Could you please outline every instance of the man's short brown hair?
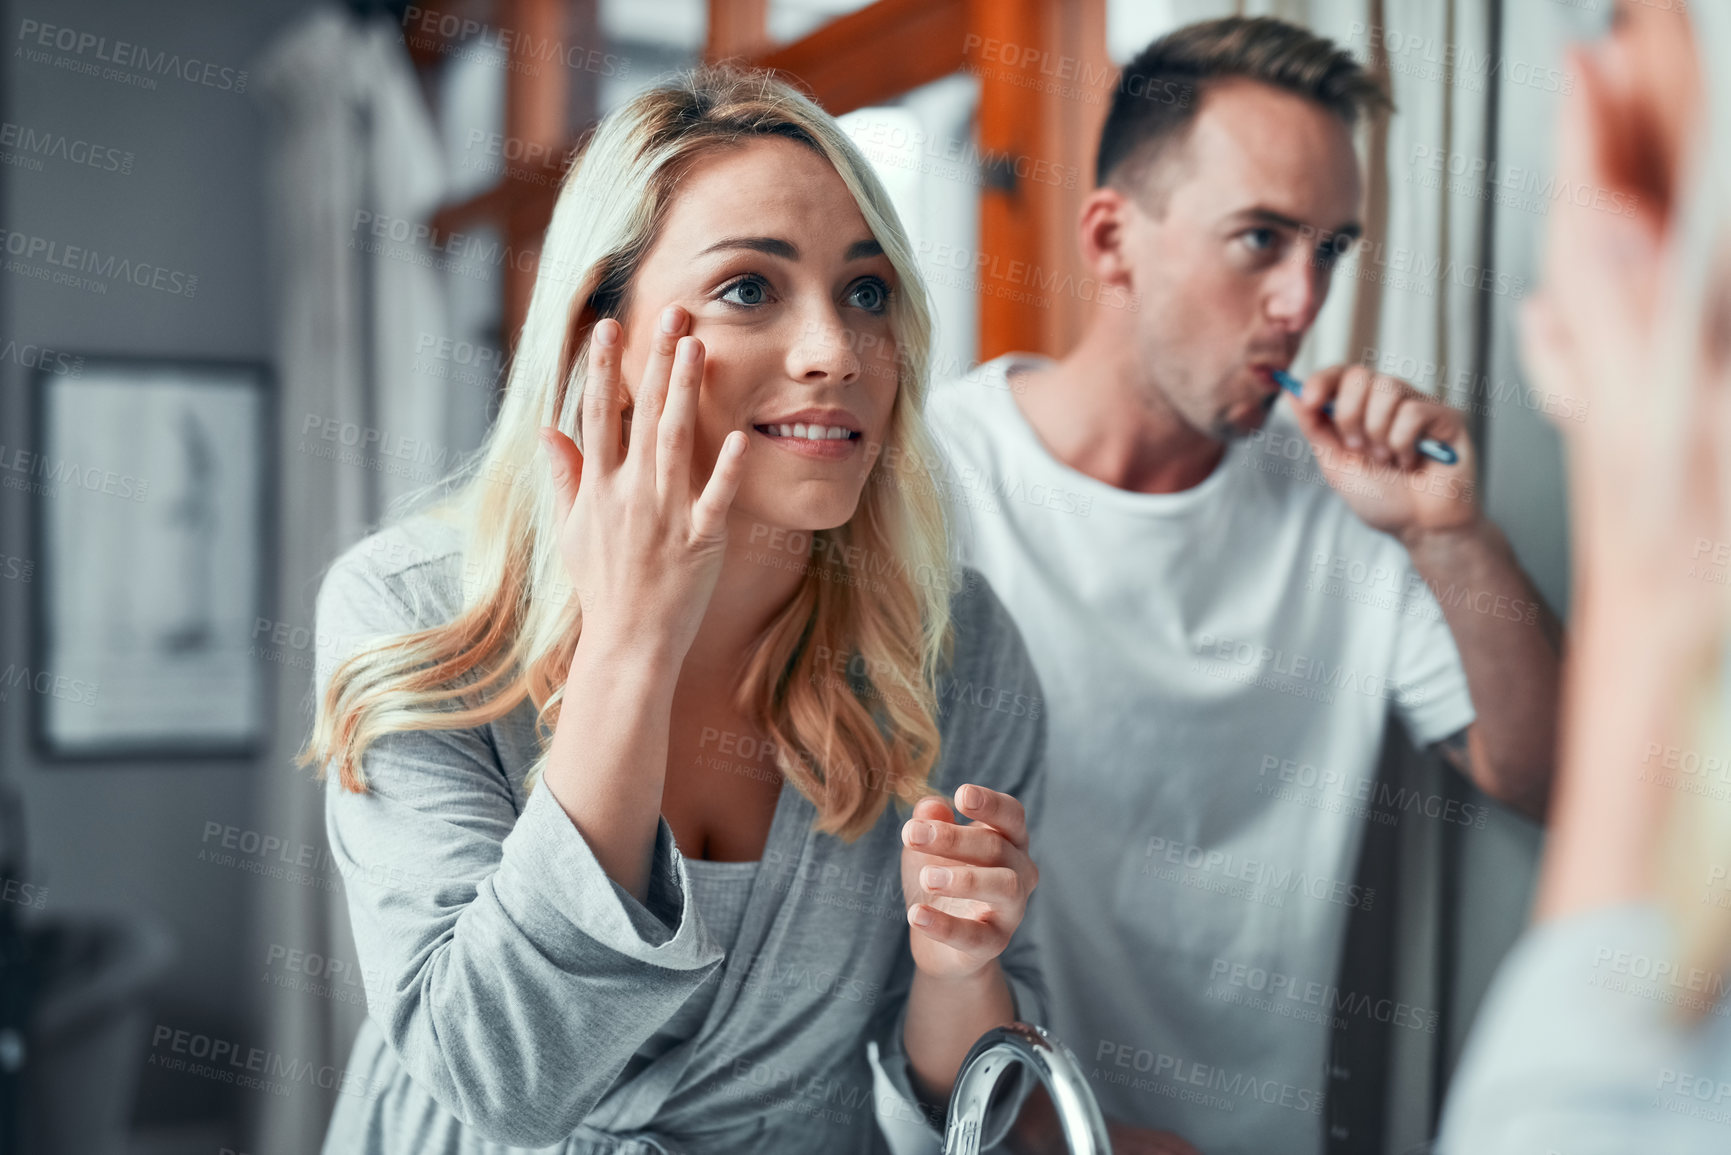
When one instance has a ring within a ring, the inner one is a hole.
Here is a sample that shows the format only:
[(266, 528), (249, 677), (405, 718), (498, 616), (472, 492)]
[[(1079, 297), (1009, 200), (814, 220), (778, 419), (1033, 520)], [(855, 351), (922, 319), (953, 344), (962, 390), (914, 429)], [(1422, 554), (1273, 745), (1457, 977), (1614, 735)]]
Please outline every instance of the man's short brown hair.
[(1232, 17), (1187, 25), (1154, 41), (1123, 68), (1101, 135), (1095, 170), (1097, 186), (1110, 184), (1127, 192), (1137, 190), (1162, 151), (1187, 133), (1210, 86), (1233, 78), (1258, 82), (1310, 99), (1354, 126), (1359, 116), (1394, 107), (1382, 87), (1347, 50), (1292, 23), (1268, 17)]

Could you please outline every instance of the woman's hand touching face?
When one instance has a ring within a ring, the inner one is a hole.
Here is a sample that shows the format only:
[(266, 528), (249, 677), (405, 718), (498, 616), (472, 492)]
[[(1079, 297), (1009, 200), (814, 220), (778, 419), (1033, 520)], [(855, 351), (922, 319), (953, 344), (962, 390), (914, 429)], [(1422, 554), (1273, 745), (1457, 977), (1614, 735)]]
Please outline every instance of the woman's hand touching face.
[(703, 347), (698, 340), (681, 334), (688, 322), (682, 310), (672, 306), (663, 312), (652, 352), (633, 391), (637, 411), (627, 439), (622, 435), (619, 324), (608, 318), (597, 323), (592, 341), (589, 384), (579, 417), (586, 454), (556, 428), (540, 433), (550, 455), (561, 554), (584, 609), (584, 640), (625, 652), (634, 650), (677, 666), (690, 648), (716, 584), (727, 542), (727, 517), (743, 469), (744, 437), (734, 435), (703, 484), (694, 484), (691, 459), (697, 395), (703, 371)]
[[(1553, 199), (1547, 215), (1541, 286), (1523, 305), (1520, 320), (1521, 356), (1529, 380), (1569, 445), (1570, 498), (1578, 586), (1630, 611), (1638, 605), (1679, 621), (1695, 618), (1703, 630), (1721, 600), (1694, 564), (1698, 543), (1731, 540), (1719, 475), (1731, 465), (1731, 410), (1723, 362), (1686, 386), (1682, 414), (1672, 412), (1675, 383), (1658, 380), (1670, 319), (1679, 306), (1668, 296), (1677, 279), (1678, 177), (1699, 90), (1695, 51), (1682, 12), (1630, 5), (1609, 37), (1568, 57), (1575, 90), (1561, 103), (1556, 182), (1578, 194)], [(1662, 430), (1659, 423), (1680, 418), (1679, 429)]]
[(660, 233), (631, 284), (624, 339), (625, 380), (635, 382), (655, 343), (654, 320), (664, 305), (679, 305), (691, 318), (689, 331), (704, 346), (704, 367), (694, 435), (693, 484), (706, 479), (729, 432), (740, 431), (750, 443), (747, 464), (733, 508), (735, 529), (745, 538), (772, 529), (808, 531), (842, 525), (855, 513), (867, 476), (887, 436), (898, 387), (899, 352), (889, 319), (898, 280), (845, 184), (827, 160), (806, 145), (770, 136), (703, 156), (683, 177)]
[(950, 808), (934, 797), (920, 800), (902, 831), (902, 881), (910, 928), (910, 944), (917, 969), (933, 978), (958, 979), (973, 977), (999, 957), (1024, 917), (1027, 900), (1038, 883), (1038, 871), (1029, 856), (1025, 809), (1015, 797), (976, 785), (963, 785), (956, 793), (956, 803), (970, 822), (962, 825)]

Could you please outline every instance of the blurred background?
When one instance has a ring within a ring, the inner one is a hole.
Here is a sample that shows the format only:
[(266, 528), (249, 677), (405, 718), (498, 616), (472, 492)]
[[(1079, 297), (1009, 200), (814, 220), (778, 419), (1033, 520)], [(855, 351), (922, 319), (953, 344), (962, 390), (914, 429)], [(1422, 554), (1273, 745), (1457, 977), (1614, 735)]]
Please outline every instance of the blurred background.
[[(1059, 354), (1076, 338), (1090, 303), (1072, 228), (1118, 65), (1173, 26), (1230, 13), (1281, 15), (1339, 41), (1389, 82), (1399, 114), (1362, 130), (1369, 238), (1344, 269), (1298, 367), (1366, 359), (1468, 410), (1480, 441), (1487, 503), (1553, 607), (1566, 611), (1567, 530), (1552, 406), (1524, 387), (1513, 355), (1512, 313), (1533, 280), (1538, 231), (1559, 190), (1547, 171), (1566, 42), (1601, 29), (1610, 0), (431, 0), (424, 4), (197, 0), (7, 0), (0, 86), (0, 1036), (0, 1150), (91, 1155), (298, 1155), (317, 1151), (365, 1003), (337, 872), (325, 849), (320, 786), (291, 763), (311, 720), (312, 600), (324, 565), (377, 524), (391, 499), (435, 478), (480, 442), (535, 277), (537, 248), (571, 150), (598, 118), (671, 69), (732, 57), (788, 71), (843, 121), (883, 174), (914, 240), (938, 307), (937, 373), (952, 376), (1012, 348)], [(1486, 981), (1524, 919), (1539, 835), (1531, 825), (1495, 810), (1483, 828), (1420, 822), (1368, 840), (1360, 873), (1393, 897), (1386, 917), (1354, 930), (1346, 967), (1441, 1015), (1442, 1031), (1346, 1037), (1357, 1104), (1382, 1150), (1420, 1149)], [(1398, 726), (1382, 772), (1467, 801), (1472, 788), (1401, 747)], [(221, 1058), (259, 1050), (271, 1075), (253, 1087), (224, 1081)], [(203, 1071), (166, 1060), (200, 1052), (217, 1060)]]

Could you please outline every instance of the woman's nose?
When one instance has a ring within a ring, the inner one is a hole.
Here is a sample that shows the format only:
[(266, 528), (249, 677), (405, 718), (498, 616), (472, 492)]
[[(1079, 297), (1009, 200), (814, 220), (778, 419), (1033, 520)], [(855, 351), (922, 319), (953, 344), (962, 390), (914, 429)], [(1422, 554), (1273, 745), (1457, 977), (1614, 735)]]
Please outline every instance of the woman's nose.
[(799, 333), (789, 348), (789, 374), (795, 379), (814, 382), (852, 383), (861, 374), (861, 342), (878, 340), (874, 336), (849, 328), (832, 309), (808, 317), (801, 325)]

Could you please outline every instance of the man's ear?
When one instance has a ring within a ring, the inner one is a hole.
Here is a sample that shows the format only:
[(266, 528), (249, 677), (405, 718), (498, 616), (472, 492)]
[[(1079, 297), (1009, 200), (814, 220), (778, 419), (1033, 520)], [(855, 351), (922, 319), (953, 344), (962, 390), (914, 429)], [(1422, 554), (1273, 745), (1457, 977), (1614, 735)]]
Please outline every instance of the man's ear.
[(1107, 185), (1093, 191), (1084, 200), (1079, 215), (1079, 245), (1084, 264), (1101, 284), (1128, 285), (1132, 275), (1131, 264), (1125, 251), (1126, 231), (1135, 207), (1123, 193)]

